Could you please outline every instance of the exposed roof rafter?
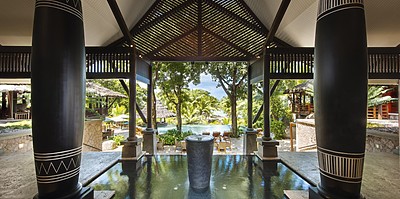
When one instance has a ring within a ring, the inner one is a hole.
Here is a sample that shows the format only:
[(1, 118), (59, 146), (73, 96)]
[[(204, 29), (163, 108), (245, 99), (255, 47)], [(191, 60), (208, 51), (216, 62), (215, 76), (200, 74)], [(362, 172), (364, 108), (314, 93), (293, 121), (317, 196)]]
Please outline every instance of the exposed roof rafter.
[(236, 49), (241, 52), (247, 56), (252, 57), (252, 55), (248, 52), (242, 48), (233, 43), (221, 36), (208, 29), (203, 27), (204, 32), (206, 32), (218, 39), (222, 41), (228, 45)]

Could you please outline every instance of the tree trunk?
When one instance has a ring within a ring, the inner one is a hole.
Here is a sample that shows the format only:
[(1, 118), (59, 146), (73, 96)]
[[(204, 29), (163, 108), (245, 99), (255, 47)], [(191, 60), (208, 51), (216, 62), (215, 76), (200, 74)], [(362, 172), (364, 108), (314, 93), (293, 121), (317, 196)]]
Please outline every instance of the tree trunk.
[(236, 102), (236, 95), (232, 95), (231, 100), (231, 115), (232, 127), (232, 131), (233, 137), (238, 137), (239, 135), (237, 128), (237, 119)]
[[(151, 121), (152, 119), (152, 127), (153, 129), (157, 129), (157, 118), (156, 103), (156, 97), (153, 89), (152, 99), (153, 98), (152, 104), (153, 102), (152, 116)], [(154, 90), (154, 87), (153, 88)]]
[(152, 86), (153, 84), (152, 90), (153, 88), (152, 95), (153, 100), (152, 117), (152, 127), (153, 129), (157, 129), (157, 118), (156, 101), (156, 97), (155, 93), (156, 83), (159, 77), (158, 74), (159, 68), (157, 64), (154, 64), (153, 67), (154, 70), (152, 71), (153, 73), (153, 78), (149, 81), (152, 81)]
[(180, 133), (182, 130), (182, 115), (181, 111), (182, 105), (182, 101), (178, 96), (178, 101), (176, 111), (177, 109), (177, 129)]

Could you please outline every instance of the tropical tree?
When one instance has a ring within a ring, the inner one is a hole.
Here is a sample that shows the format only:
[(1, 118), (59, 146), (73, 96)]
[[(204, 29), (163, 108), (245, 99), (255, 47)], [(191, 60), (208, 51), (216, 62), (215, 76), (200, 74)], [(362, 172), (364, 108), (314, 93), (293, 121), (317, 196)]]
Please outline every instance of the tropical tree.
[(208, 65), (208, 73), (210, 73), (213, 79), (217, 81), (219, 86), (221, 86), (227, 95), (229, 100), (230, 106), (230, 113), (232, 125), (232, 132), (235, 137), (239, 136), (237, 125), (237, 112), (236, 108), (237, 104), (237, 100), (244, 97), (245, 92), (245, 88), (244, 84), (247, 76), (247, 63), (239, 62), (215, 62)]
[(211, 117), (212, 113), (216, 108), (215, 104), (219, 103), (218, 102), (218, 99), (210, 95), (210, 92), (205, 90), (199, 89), (189, 90), (189, 100), (184, 105), (184, 111), (187, 109), (186, 106), (192, 106), (195, 111), (196, 112), (192, 112), (195, 113), (199, 121), (206, 122)]
[(180, 131), (182, 130), (182, 105), (184, 101), (188, 98), (187, 90), (190, 82), (196, 85), (200, 83), (200, 75), (202, 71), (203, 66), (200, 64), (189, 63), (171, 62), (165, 62), (163, 63), (158, 63), (158, 80), (156, 83), (160, 90), (161, 97), (171, 105), (172, 105), (176, 113), (177, 121), (177, 130)]
[(368, 107), (371, 107), (384, 104), (398, 100), (397, 98), (393, 98), (390, 96), (384, 96), (382, 95), (392, 90), (391, 88), (388, 88), (384, 86), (369, 86), (368, 89), (367, 100), (368, 98), (368, 104), (367, 102)]

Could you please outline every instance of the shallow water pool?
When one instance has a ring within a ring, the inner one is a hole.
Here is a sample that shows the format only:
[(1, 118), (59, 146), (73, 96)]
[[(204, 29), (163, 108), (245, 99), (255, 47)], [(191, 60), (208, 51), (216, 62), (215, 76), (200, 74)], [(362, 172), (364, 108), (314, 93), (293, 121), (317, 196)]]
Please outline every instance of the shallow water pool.
[(215, 198), (280, 198), (284, 198), (283, 194), (283, 190), (291, 189), (300, 190), (306, 190), (310, 185), (283, 164), (281, 163), (276, 163), (275, 168), (271, 167), (268, 172), (263, 172), (259, 167), (260, 161), (254, 161), (257, 157), (235, 155), (213, 156), (212, 174), (210, 185), (210, 189), (200, 193), (194, 191), (189, 188), (189, 183), (187, 171), (187, 157), (178, 155), (176, 156), (164, 156), (144, 157), (141, 162), (119, 162), (95, 180), (89, 185), (96, 190), (113, 190), (116, 192), (114, 198), (118, 199), (127, 198)]

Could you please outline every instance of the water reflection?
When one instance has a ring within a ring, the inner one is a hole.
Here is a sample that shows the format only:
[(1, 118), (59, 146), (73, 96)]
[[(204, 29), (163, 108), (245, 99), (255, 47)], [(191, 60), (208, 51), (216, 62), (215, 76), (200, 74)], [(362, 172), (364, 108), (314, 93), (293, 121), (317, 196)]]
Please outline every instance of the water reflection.
[(187, 170), (187, 161), (186, 156), (164, 156), (146, 157), (143, 162), (137, 163), (129, 163), (123, 162), (115, 165), (89, 185), (96, 190), (116, 190), (115, 198), (202, 198), (284, 198), (283, 194), (283, 190), (291, 189), (304, 190), (308, 189), (309, 184), (303, 180), (281, 163), (276, 163), (271, 165), (255, 162), (252, 156), (235, 156), (213, 156), (213, 161), (210, 188), (207, 191), (200, 193), (190, 189), (189, 184)]

